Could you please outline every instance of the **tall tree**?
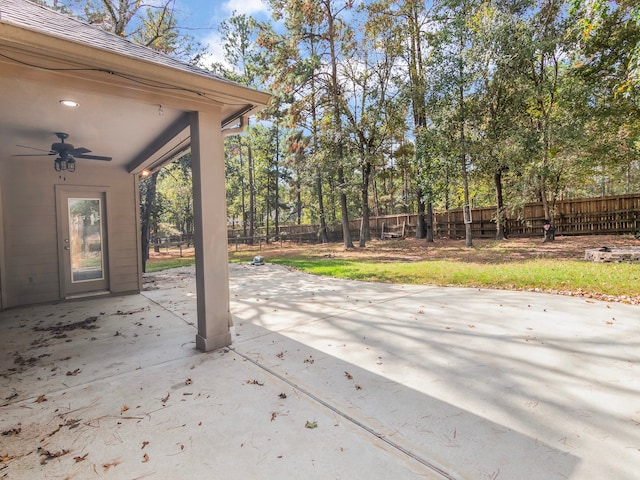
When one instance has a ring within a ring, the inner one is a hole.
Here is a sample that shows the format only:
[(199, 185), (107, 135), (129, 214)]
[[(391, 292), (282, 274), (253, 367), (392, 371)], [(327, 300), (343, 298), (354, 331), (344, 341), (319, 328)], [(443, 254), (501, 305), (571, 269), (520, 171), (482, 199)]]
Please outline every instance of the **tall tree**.
[(462, 181), (463, 207), (465, 222), (465, 242), (468, 247), (472, 246), (471, 211), (469, 184), (469, 172), (471, 160), (470, 111), (468, 103), (470, 94), (476, 87), (477, 79), (477, 65), (470, 60), (471, 45), (473, 41), (470, 28), (471, 13), (477, 6), (473, 0), (445, 0), (436, 4), (434, 15), (437, 21), (438, 29), (433, 36), (434, 50), (433, 60), (439, 65), (439, 78), (433, 86), (436, 104), (450, 112), (439, 117), (449, 125), (448, 130), (454, 129), (456, 133), (452, 140), (457, 152)]
[(291, 132), (289, 139), (289, 152), (296, 163), (295, 172), (309, 178), (306, 182), (300, 177), (296, 178), (298, 222), (302, 216), (302, 186), (306, 183), (314, 186), (316, 202), (317, 220), (319, 227), (318, 235), (321, 242), (325, 243), (329, 241), (324, 198), (324, 181), (328, 174), (326, 167), (327, 162), (323, 154), (320, 136), (320, 123), (322, 116), (324, 102), (321, 92), (321, 83), (319, 79), (323, 66), (321, 60), (321, 25), (301, 17), (302, 13), (294, 9), (287, 13), (285, 4), (279, 2), (274, 9), (274, 16), (278, 19), (287, 18), (287, 28), (285, 33), (276, 33), (270, 25), (263, 25), (259, 43), (268, 53), (268, 63), (272, 68), (265, 70), (265, 77), (279, 97), (288, 96), (288, 109), (285, 117), (286, 123)]
[[(346, 161), (345, 140), (343, 125), (344, 106), (342, 77), (339, 72), (339, 66), (342, 59), (349, 56), (352, 49), (353, 31), (342, 18), (353, 6), (352, 0), (341, 1), (335, 0), (319, 0), (315, 2), (308, 2), (301, 0), (271, 0), (270, 3), (276, 20), (282, 20), (287, 32), (288, 47), (285, 54), (281, 57), (283, 63), (296, 62), (292, 68), (294, 72), (306, 71), (309, 76), (305, 86), (312, 90), (306, 94), (313, 97), (313, 112), (317, 116), (311, 127), (323, 136), (323, 143), (314, 144), (314, 149), (320, 146), (329, 149), (330, 155), (318, 151), (314, 152), (315, 157), (330, 159), (336, 176), (336, 185), (338, 189), (344, 244), (346, 248), (352, 248), (353, 244), (349, 227), (349, 214), (347, 194), (348, 185), (345, 170)], [(308, 62), (299, 63), (301, 49), (307, 54)], [(319, 113), (319, 105), (323, 106)]]
[[(259, 24), (254, 18), (247, 15), (234, 12), (232, 16), (221, 23), (219, 28), (222, 38), (224, 53), (224, 59), (230, 68), (220, 62), (211, 66), (213, 70), (232, 80), (248, 86), (255, 87), (260, 76), (260, 70), (264, 68), (263, 55), (257, 44), (259, 32)], [(248, 191), (249, 201), (249, 207), (247, 212), (248, 228), (247, 234), (249, 243), (253, 243), (256, 229), (256, 211), (257, 207), (254, 160), (251, 144), (245, 143), (242, 137), (238, 140), (241, 148), (246, 147)]]
[(559, 99), (558, 95), (561, 84), (561, 61), (565, 28), (562, 8), (564, 4), (559, 0), (542, 0), (529, 25), (531, 38), (528, 54), (528, 70), (531, 92), (528, 111), (531, 117), (532, 133), (538, 136), (534, 153), (537, 158), (533, 178), (536, 185), (546, 218), (553, 224), (559, 173), (555, 166), (561, 166), (554, 163), (553, 135), (554, 131), (553, 122)]
[(482, 4), (472, 15), (469, 24), (474, 40), (472, 44), (472, 57), (478, 65), (477, 71), (480, 80), (472, 97), (472, 108), (476, 130), (482, 132), (478, 137), (476, 148), (477, 167), (493, 179), (496, 209), (495, 221), (496, 225), (496, 240), (505, 239), (506, 210), (503, 183), (504, 176), (510, 171), (520, 171), (518, 161), (523, 158), (523, 149), (518, 145), (523, 138), (518, 130), (518, 118), (527, 108), (525, 101), (526, 91), (525, 63), (522, 53), (522, 48), (527, 42), (523, 15), (527, 12), (528, 4), (519, 0), (505, 2), (492, 0)]
[(344, 65), (343, 70), (348, 83), (347, 88), (352, 92), (344, 106), (347, 123), (346, 128), (350, 135), (350, 142), (357, 155), (361, 174), (361, 225), (359, 246), (364, 247), (370, 238), (369, 225), (369, 194), (373, 174), (376, 168), (381, 166), (383, 161), (390, 153), (390, 143), (405, 127), (404, 114), (408, 105), (403, 100), (400, 89), (395, 81), (398, 68), (400, 51), (395, 34), (380, 21), (370, 21), (366, 23), (365, 33), (354, 50), (354, 56)]
[[(370, 4), (369, 13), (374, 16), (390, 16), (394, 21), (389, 30), (395, 33), (401, 47), (405, 62), (407, 94), (411, 101), (411, 106), (414, 134), (417, 144), (414, 151), (416, 156), (413, 163), (414, 177), (423, 178), (428, 177), (421, 170), (428, 167), (429, 158), (420, 157), (425, 150), (419, 143), (422, 138), (421, 130), (427, 126), (428, 118), (426, 99), (428, 84), (427, 59), (430, 51), (430, 47), (427, 42), (431, 19), (426, 8), (426, 2), (418, 0), (381, 0)], [(426, 238), (428, 242), (433, 242), (433, 229), (427, 229), (425, 223), (425, 206), (433, 202), (433, 198), (428, 195), (430, 188), (424, 185), (415, 181), (414, 186), (417, 203), (417, 213), (416, 238)], [(432, 215), (426, 222), (432, 226), (433, 222)], [(433, 211), (430, 206), (428, 212)]]

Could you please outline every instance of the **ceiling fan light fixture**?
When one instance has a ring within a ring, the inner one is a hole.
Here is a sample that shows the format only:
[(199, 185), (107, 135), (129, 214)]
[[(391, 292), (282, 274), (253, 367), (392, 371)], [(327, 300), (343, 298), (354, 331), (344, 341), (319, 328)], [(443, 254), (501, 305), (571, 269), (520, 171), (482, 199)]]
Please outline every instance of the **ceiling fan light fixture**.
[(63, 105), (67, 107), (75, 108), (79, 106), (79, 103), (72, 100), (63, 99), (59, 102)]
[(75, 172), (76, 168), (76, 160), (72, 157), (59, 157), (54, 160), (54, 168), (56, 172), (66, 171), (69, 172)]

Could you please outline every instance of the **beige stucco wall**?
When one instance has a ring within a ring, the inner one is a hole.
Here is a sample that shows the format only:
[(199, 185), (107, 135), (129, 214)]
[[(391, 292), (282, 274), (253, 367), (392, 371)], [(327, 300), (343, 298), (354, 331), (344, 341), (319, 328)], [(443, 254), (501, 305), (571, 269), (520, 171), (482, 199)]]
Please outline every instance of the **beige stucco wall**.
[(54, 171), (52, 157), (41, 158), (18, 158), (0, 159), (0, 199), (2, 226), (0, 233), (4, 232), (4, 254), (0, 260), (2, 264), (3, 308), (61, 299), (58, 237), (56, 213), (56, 188), (71, 186), (86, 186), (105, 187), (106, 197), (106, 227), (110, 284), (108, 289), (113, 293), (140, 291), (140, 265), (138, 251), (139, 244), (137, 223), (136, 184), (135, 177), (120, 168), (113, 168), (108, 164), (79, 159), (76, 172), (70, 173), (59, 173)]

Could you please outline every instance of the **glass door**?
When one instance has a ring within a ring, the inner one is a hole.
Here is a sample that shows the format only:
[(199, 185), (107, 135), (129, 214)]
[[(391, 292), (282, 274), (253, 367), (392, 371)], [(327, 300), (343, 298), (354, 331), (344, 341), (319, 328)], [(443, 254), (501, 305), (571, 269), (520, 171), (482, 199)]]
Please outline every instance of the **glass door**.
[(61, 270), (64, 277), (63, 282), (64, 296), (80, 294), (108, 289), (108, 281), (106, 255), (105, 215), (104, 192), (98, 192), (62, 191), (60, 196), (62, 223), (59, 227), (62, 243)]

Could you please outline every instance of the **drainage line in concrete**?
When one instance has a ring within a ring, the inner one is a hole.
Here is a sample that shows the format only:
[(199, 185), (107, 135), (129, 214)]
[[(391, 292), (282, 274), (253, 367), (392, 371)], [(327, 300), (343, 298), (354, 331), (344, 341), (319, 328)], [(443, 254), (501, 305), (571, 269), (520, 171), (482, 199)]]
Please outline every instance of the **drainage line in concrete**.
[(410, 457), (428, 468), (446, 480), (459, 480), (461, 479), (446, 471), (442, 468), (408, 450), (397, 443), (390, 440), (384, 435), (376, 431), (325, 401), (269, 368), (259, 363), (248, 356), (239, 352), (230, 346), (230, 348), (233, 352), (263, 370), (279, 379), (318, 403), (332, 411), (346, 420), (364, 430), (387, 444), (393, 448)]

